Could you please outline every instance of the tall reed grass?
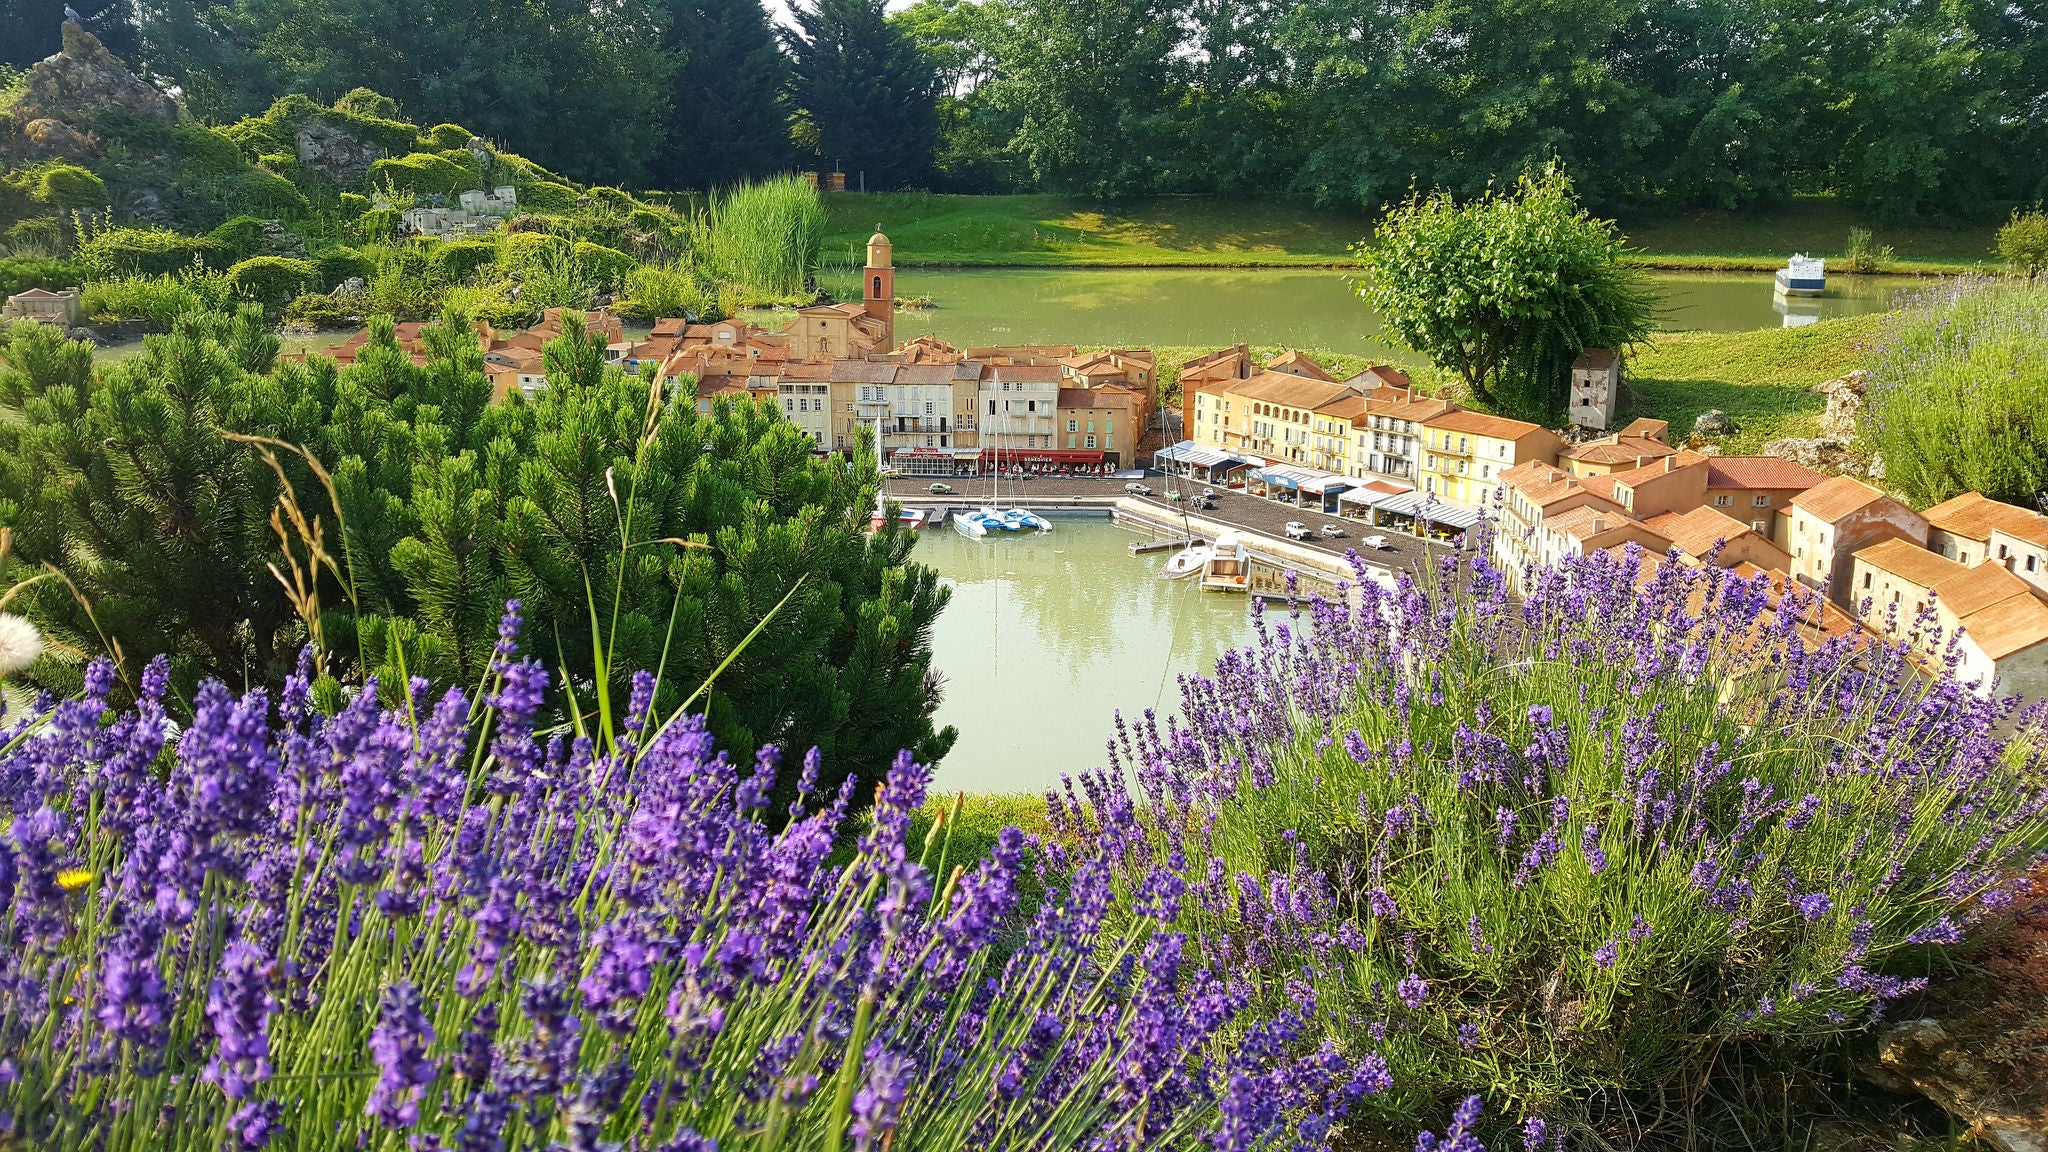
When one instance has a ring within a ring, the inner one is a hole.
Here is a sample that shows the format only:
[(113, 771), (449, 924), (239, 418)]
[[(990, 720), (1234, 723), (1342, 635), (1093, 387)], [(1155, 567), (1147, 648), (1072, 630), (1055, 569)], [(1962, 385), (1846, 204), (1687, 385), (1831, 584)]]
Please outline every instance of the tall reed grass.
[(787, 299), (804, 296), (818, 268), (827, 218), (817, 191), (800, 177), (788, 175), (736, 186), (720, 194), (713, 203), (692, 247), (709, 254), (709, 268), (715, 280), (739, 286), (758, 300)]

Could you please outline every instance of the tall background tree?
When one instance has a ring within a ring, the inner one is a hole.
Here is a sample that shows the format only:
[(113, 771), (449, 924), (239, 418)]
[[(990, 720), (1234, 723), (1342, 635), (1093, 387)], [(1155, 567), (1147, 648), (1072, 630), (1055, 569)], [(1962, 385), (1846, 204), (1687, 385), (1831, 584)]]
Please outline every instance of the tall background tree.
[(792, 60), (791, 98), (799, 113), (798, 143), (824, 167), (838, 166), (873, 191), (920, 185), (930, 178), (936, 146), (938, 77), (933, 63), (904, 30), (886, 20), (883, 0), (812, 0), (793, 9), (794, 28), (784, 32)]
[(665, 188), (708, 190), (789, 169), (793, 156), (789, 141), (789, 112), (785, 99), (788, 64), (777, 43), (767, 14), (758, 0), (670, 0), (664, 42), (666, 54), (683, 61), (675, 71), (670, 100), (672, 109), (661, 150), (649, 178)]
[(212, 119), (259, 113), (279, 95), (297, 91), (327, 102), (359, 86), (382, 92), (423, 122), (457, 122), (574, 178), (605, 184), (637, 183), (662, 140), (672, 67), (657, 35), (666, 15), (655, 0), (623, 0), (597, 5), (568, 0), (425, 0), (406, 4), (342, 0), (194, 0), (148, 8), (143, 24), (146, 58), (151, 69), (179, 83), (193, 112)]
[[(0, 65), (21, 69), (59, 51), (61, 44), (60, 31), (67, 0), (0, 0)], [(134, 65), (139, 41), (133, 0), (71, 0), (68, 5), (84, 17), (82, 27), (95, 35), (110, 52)]]

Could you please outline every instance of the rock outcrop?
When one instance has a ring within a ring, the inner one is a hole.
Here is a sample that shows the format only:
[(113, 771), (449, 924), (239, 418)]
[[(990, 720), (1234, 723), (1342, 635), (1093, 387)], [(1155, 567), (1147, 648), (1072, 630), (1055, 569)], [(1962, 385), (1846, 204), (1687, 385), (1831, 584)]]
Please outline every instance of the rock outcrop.
[(355, 184), (366, 178), (371, 164), (386, 155), (384, 148), (362, 141), (342, 127), (320, 120), (310, 120), (300, 126), (296, 134), (298, 163), (338, 183)]
[(2037, 909), (1967, 956), (1957, 975), (1939, 983), (1911, 1006), (1915, 1017), (1882, 1029), (1862, 1067), (1867, 1079), (1886, 1089), (1921, 1093), (1970, 1126), (1971, 1132), (2002, 1152), (2048, 1152), (2048, 911)]
[(302, 259), (308, 255), (307, 243), (303, 237), (288, 230), (281, 221), (267, 220), (260, 223), (265, 245), (265, 254)]
[(90, 131), (93, 122), (103, 111), (120, 110), (153, 120), (172, 121), (178, 116), (177, 104), (171, 97), (137, 77), (94, 36), (69, 19), (62, 26), (62, 51), (33, 65), (26, 76), (24, 91), (11, 113), (14, 124), (37, 154), (79, 159), (92, 153), (95, 143)]
[(1856, 441), (1861, 412), (1863, 411), (1868, 384), (1868, 373), (1862, 370), (1854, 370), (1844, 376), (1815, 386), (1814, 391), (1826, 396), (1827, 406), (1820, 420), (1822, 437), (1848, 443)]
[(1707, 440), (1734, 434), (1738, 429), (1736, 422), (1722, 410), (1712, 409), (1699, 415), (1694, 422), (1692, 437), (1696, 440)]
[(1784, 458), (1817, 471), (1867, 476), (1869, 461), (1840, 440), (1826, 437), (1801, 438), (1789, 437), (1772, 440), (1762, 445), (1762, 455)]

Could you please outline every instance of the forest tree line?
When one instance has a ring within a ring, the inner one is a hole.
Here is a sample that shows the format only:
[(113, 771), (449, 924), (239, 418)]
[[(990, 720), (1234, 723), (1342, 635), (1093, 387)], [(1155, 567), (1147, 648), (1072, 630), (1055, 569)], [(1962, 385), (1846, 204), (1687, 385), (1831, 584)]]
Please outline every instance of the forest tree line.
[[(1225, 0), (927, 0), (888, 14), (882, 0), (801, 0), (779, 21), (756, 0), (244, 0), (159, 4), (92, 0), (87, 22), (112, 48), (178, 88), (194, 113), (215, 120), (247, 115), (292, 90), (327, 100), (360, 85), (394, 96), (409, 114), (455, 120), (576, 178), (659, 188), (705, 188), (793, 167), (839, 169), (868, 190), (1041, 191), (1105, 197), (1174, 192), (1308, 196), (1326, 205), (1375, 208), (1427, 187), (1467, 194), (1561, 158), (1587, 201), (1600, 209), (1748, 208), (1819, 190), (1891, 217), (1988, 217), (2048, 195), (2048, 6), (2037, 0)], [(63, 0), (0, 0), (0, 42), (15, 67), (53, 50)]]

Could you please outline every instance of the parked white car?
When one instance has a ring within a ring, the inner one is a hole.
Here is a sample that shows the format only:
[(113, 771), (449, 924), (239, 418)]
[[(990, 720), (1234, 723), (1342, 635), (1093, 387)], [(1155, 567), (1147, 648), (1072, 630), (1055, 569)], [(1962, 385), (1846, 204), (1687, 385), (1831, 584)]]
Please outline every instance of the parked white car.
[(1285, 533), (1290, 539), (1299, 540), (1305, 540), (1310, 536), (1310, 530), (1306, 524), (1296, 521), (1290, 521), (1285, 526)]
[(1364, 546), (1376, 550), (1387, 550), (1390, 546), (1388, 539), (1385, 535), (1375, 534), (1363, 538), (1361, 542)]
[(1319, 528), (1320, 535), (1324, 538), (1339, 538), (1345, 536), (1345, 530), (1340, 526), (1333, 523), (1325, 523)]
[(1125, 485), (1125, 491), (1132, 494), (1148, 496), (1152, 494), (1153, 490), (1148, 486), (1135, 482), (1130, 482)]

